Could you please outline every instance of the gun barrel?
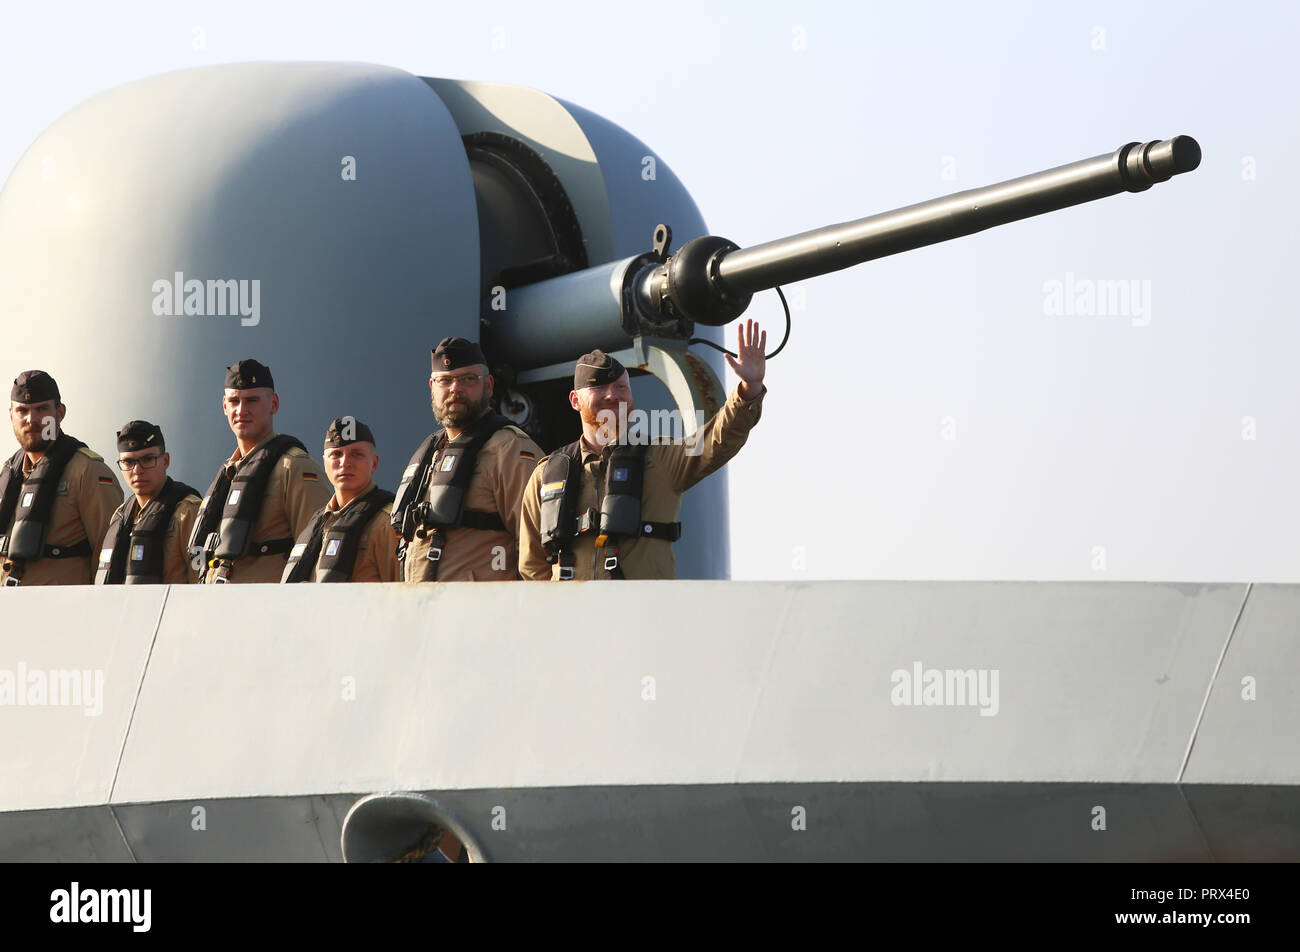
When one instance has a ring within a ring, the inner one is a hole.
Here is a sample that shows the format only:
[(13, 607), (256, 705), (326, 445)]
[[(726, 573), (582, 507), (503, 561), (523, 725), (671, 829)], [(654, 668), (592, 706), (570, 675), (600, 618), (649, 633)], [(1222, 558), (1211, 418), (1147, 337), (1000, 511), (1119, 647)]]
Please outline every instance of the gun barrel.
[(1122, 192), (1140, 192), (1200, 165), (1201, 147), (1188, 135), (1167, 140), (1127, 144), (1109, 153), (1007, 181), (743, 249), (718, 236), (693, 237), (665, 261), (660, 254), (643, 254), (513, 289), (510, 309), (499, 312), (485, 305), (481, 326), (496, 358), (520, 370), (548, 369), (594, 346), (609, 350), (629, 347), (635, 337), (687, 338), (695, 324), (723, 325), (743, 314), (753, 293)]
[(863, 262), (903, 252), (1126, 191), (1139, 192), (1200, 165), (1201, 149), (1191, 136), (1177, 136), (1169, 140), (1127, 144), (1116, 151), (989, 186), (965, 191), (911, 206), (726, 253), (717, 262), (714, 280), (724, 294), (741, 296), (846, 268)]

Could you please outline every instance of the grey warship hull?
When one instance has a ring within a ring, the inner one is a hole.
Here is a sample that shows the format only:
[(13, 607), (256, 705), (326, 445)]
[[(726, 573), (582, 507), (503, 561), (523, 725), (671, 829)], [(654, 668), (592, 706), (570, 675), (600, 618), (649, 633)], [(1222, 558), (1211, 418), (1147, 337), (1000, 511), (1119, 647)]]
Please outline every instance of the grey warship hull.
[[(0, 603), (11, 655), (29, 671), (101, 670), (102, 698), (12, 707), (0, 789), (0, 857), (7, 860), (204, 861), (335, 861), (347, 812), (364, 795), (400, 790), (426, 793), (487, 860), (1294, 860), (1300, 857), (1300, 697), (1287, 673), (1296, 671), (1300, 587), (1283, 585), (999, 582), (738, 583), (681, 581), (555, 586), (509, 584), (340, 586), (19, 590)], [(95, 642), (37, 624), (56, 606), (98, 620)], [(255, 630), (221, 624), (231, 613), (264, 619)], [(619, 625), (580, 622), (620, 615)]]

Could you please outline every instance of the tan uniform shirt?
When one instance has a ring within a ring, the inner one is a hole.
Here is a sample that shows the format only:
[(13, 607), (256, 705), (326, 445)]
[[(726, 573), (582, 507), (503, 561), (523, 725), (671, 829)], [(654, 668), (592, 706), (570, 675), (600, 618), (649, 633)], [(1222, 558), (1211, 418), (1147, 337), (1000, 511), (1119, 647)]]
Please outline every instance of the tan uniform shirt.
[[(765, 387), (754, 400), (743, 401), (737, 389), (700, 431), (693, 446), (682, 444), (648, 445), (643, 479), (641, 521), (669, 523), (678, 520), (682, 493), (721, 467), (740, 450), (760, 416)], [(535, 469), (524, 492), (520, 533), (520, 575), (529, 580), (559, 580), (559, 566), (550, 564), (540, 538), (541, 491), (545, 459)], [(675, 562), (671, 541), (641, 536), (619, 539), (618, 563), (627, 579), (675, 579)], [(608, 446), (603, 454), (592, 453), (583, 447), (582, 483), (576, 510), (578, 515), (592, 507), (599, 511), (603, 493), (603, 470), (612, 448)], [(594, 532), (573, 539), (574, 579), (610, 578), (601, 561), (598, 568)]]
[[(397, 536), (390, 524), (392, 506), (390, 502), (371, 518), (362, 532), (350, 582), (385, 582), (402, 581), (402, 566), (396, 555)], [(322, 532), (326, 532), (329, 528), (348, 508), (376, 488), (372, 481), (352, 502), (340, 510), (336, 496), (332, 496), (325, 508)], [(310, 580), (314, 581), (314, 572)]]
[[(518, 581), (518, 544), (520, 499), (530, 475), (542, 453), (536, 443), (522, 430), (511, 425), (498, 430), (481, 448), (475, 462), (475, 471), (466, 491), (464, 509), (498, 514), (506, 527), (505, 531), (459, 528), (446, 532), (446, 547), (438, 564), (437, 581)], [(409, 544), (405, 559), (405, 581), (419, 582), (429, 550), (429, 540), (417, 537)], [(440, 448), (434, 454), (432, 465), (436, 468), (444, 451)]]
[[(59, 481), (44, 542), (46, 546), (60, 547), (74, 545), (84, 539), (88, 540), (92, 553), (83, 557), (55, 559), (43, 558), (28, 562), (21, 580), (23, 586), (40, 585), (92, 584), (98, 560), (98, 547), (106, 532), (113, 513), (123, 499), (123, 491), (115, 473), (105, 464), (102, 457), (83, 446), (69, 460)], [(29, 477), (34, 466), (25, 456), (23, 463), (24, 477)], [(8, 577), (8, 568), (0, 565), (0, 583)], [(13, 523), (0, 528), (7, 535)]]
[[(251, 551), (260, 543), (283, 539), (296, 540), (316, 512), (323, 507), (332, 496), (332, 491), (321, 466), (303, 450), (292, 446), (277, 462), (268, 482), (266, 495), (252, 533)], [(228, 578), (228, 583), (279, 583), (288, 558), (286, 553), (247, 557), (235, 561)], [(243, 457), (237, 448), (231, 458), (224, 464), (228, 478), (233, 478)], [(209, 569), (204, 579), (206, 583), (214, 582), (216, 573)], [(276, 434), (271, 434), (247, 455), (252, 455)]]
[[(188, 541), (193, 528), (201, 502), (200, 496), (191, 493), (177, 503), (165, 533), (163, 546), (164, 560), (162, 584), (195, 584), (198, 580), (197, 564), (188, 551)], [(149, 508), (162, 505), (156, 500), (152, 500), (145, 509), (136, 512), (132, 525), (140, 519)], [(130, 507), (136, 499), (132, 493), (118, 508)], [(105, 549), (114, 540), (104, 539)]]

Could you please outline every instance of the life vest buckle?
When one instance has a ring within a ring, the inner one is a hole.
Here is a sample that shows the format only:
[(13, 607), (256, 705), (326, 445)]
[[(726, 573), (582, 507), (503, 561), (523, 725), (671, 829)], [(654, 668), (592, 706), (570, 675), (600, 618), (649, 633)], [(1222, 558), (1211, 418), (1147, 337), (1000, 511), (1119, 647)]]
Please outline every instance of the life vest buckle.
[(439, 562), (443, 554), (443, 549), (447, 542), (446, 535), (441, 528), (435, 527), (429, 530), (428, 537), (430, 546), (426, 557), (429, 562), (435, 563)]

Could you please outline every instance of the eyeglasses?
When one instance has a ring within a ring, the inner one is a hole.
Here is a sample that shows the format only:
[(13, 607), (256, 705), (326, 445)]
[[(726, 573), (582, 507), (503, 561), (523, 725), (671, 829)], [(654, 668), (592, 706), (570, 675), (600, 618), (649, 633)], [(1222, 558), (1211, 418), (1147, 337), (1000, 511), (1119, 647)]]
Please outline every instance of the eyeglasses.
[(128, 472), (134, 467), (138, 467), (142, 470), (151, 470), (155, 468), (162, 454), (158, 453), (139, 458), (129, 459), (118, 459), (118, 465), (121, 471)]
[(467, 387), (486, 377), (487, 375), (475, 373), (466, 373), (468, 374), (444, 375), (431, 376), (431, 382), (441, 390), (449, 390), (453, 383), (458, 383), (462, 386)]

